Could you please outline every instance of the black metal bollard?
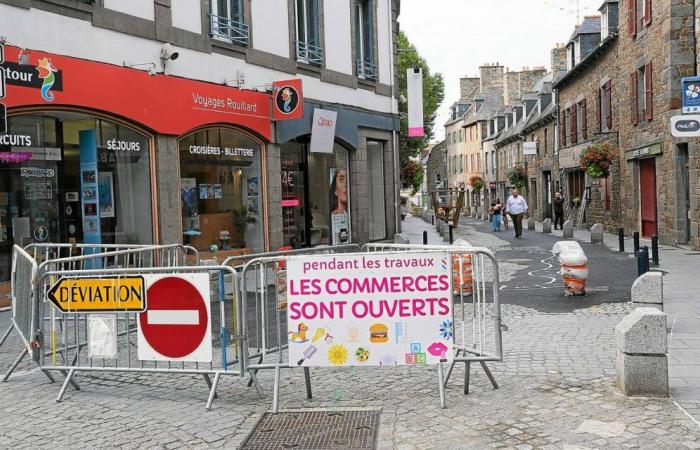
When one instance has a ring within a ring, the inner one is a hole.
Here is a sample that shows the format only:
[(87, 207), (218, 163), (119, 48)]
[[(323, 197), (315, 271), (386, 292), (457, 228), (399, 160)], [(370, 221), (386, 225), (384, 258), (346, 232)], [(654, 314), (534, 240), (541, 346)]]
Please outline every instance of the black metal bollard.
[(434, 227), (435, 223), (435, 216), (433, 216), (435, 215), (431, 216), (431, 225), (433, 225)]
[(625, 252), (624, 233), (624, 228), (620, 227), (618, 230), (619, 246), (619, 251), (621, 252)]
[(423, 231), (423, 245), (428, 245), (428, 235), (427, 231)]
[(648, 247), (644, 246), (637, 252), (635, 254), (637, 261), (638, 277), (649, 271), (649, 260)]
[(633, 233), (634, 251), (635, 255), (640, 249), (640, 235), (637, 231)]
[(651, 239), (651, 243), (652, 261), (655, 266), (659, 266), (659, 258), (658, 239), (658, 235), (653, 235)]
[(449, 243), (452, 244), (453, 244), (453, 225), (450, 224), (449, 227)]

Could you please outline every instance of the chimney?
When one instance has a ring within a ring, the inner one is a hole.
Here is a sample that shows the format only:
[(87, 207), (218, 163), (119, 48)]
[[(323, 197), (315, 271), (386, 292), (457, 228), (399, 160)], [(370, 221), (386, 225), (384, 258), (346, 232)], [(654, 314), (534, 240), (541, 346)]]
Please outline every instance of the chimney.
[(465, 100), (472, 99), (474, 95), (479, 93), (480, 87), (480, 79), (473, 77), (465, 77), (460, 79), (460, 100)]
[(503, 83), (504, 67), (497, 64), (493, 65), (484, 65), (479, 68), (480, 74), (480, 92), (485, 93), (489, 91), (498, 91), (502, 96), (503, 88)]
[(555, 48), (551, 52), (551, 69), (554, 79), (556, 79), (558, 73), (567, 71), (567, 50), (565, 44), (557, 44)]

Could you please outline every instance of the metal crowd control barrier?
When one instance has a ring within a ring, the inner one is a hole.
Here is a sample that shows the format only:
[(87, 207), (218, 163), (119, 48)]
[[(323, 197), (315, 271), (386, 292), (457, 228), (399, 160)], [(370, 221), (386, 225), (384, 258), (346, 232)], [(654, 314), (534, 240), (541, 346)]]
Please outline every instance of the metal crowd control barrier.
[[(234, 274), (234, 268), (223, 266), (187, 266), (173, 265), (182, 261), (182, 246), (140, 246), (115, 251), (44, 260), (40, 265), (24, 250), (15, 245), (13, 256), (13, 311), (12, 326), (3, 337), (3, 343), (13, 328), (21, 335), (26, 347), (5, 376), (3, 381), (7, 380), (22, 359), (31, 351), (33, 359), (52, 382), (52, 371), (63, 373), (66, 377), (56, 401), (61, 400), (69, 383), (79, 390), (78, 384), (72, 379), (76, 371), (201, 374), (211, 389), (206, 408), (211, 407), (221, 375), (233, 375), (242, 376), (242, 370), (230, 370), (226, 362), (226, 354), (229, 341), (224, 303), (239, 301), (233, 294), (227, 299), (222, 288), (225, 273)], [(212, 319), (212, 330), (219, 328), (220, 333), (212, 333), (212, 348), (217, 348), (220, 355), (209, 364), (161, 362), (145, 363), (137, 359), (137, 352), (131, 350), (135, 342), (137, 312), (112, 312), (108, 315), (116, 315), (118, 343), (123, 350), (116, 358), (92, 358), (87, 354), (88, 338), (87, 314), (79, 313), (62, 313), (46, 303), (47, 292), (51, 285), (61, 277), (121, 277), (150, 274), (162, 274), (213, 273), (217, 274), (219, 301), (218, 322)], [(238, 292), (237, 277), (233, 276), (234, 292)], [(240, 318), (236, 316), (237, 328), (241, 329)], [(239, 345), (237, 336), (233, 336), (234, 345)], [(45, 312), (49, 315), (43, 320), (38, 320)], [(108, 267), (87, 269), (96, 266)], [(149, 267), (156, 264), (161, 267)]]
[[(405, 244), (379, 244), (367, 244), (363, 247), (367, 252), (386, 251), (412, 251), (429, 250), (448, 251), (453, 256), (453, 279), (459, 282), (459, 287), (454, 287), (453, 306), (454, 323), (455, 327), (453, 348), (455, 352), (454, 358), (444, 379), (443, 388), (447, 383), (456, 364), (464, 361), (465, 367), (464, 394), (469, 392), (470, 363), (475, 362), (479, 363), (495, 389), (498, 385), (486, 362), (498, 362), (503, 361), (501, 311), (500, 307), (498, 262), (492, 251), (486, 248), (446, 246), (432, 246)], [(471, 289), (465, 289), (465, 273), (470, 272), (464, 268), (469, 264), (471, 265)], [(444, 408), (444, 392), (441, 392), (441, 404)]]
[[(91, 255), (130, 250), (142, 250), (142, 252), (128, 254), (132, 260), (125, 263), (144, 265), (158, 263), (170, 265), (188, 265), (190, 258), (194, 265), (199, 265), (199, 252), (193, 247), (179, 244), (159, 245), (105, 244), (96, 244), (42, 243), (28, 244), (24, 249), (29, 254), (39, 263), (52, 260), (69, 258), (75, 256)], [(120, 261), (105, 257), (104, 265), (117, 265)], [(114, 255), (124, 257), (125, 254)]]
[[(473, 276), (473, 293), (465, 294), (461, 288), (453, 300), (454, 342), (455, 358), (448, 371), (447, 376), (443, 376), (442, 364), (438, 365), (439, 386), (441, 406), (446, 407), (444, 390), (455, 364), (459, 362), (465, 362), (465, 377), (464, 392), (468, 394), (470, 363), (479, 362), (495, 388), (499, 387), (485, 362), (492, 361), (502, 361), (501, 320), (499, 297), (498, 264), (493, 254), (489, 249), (446, 246), (431, 246), (388, 244), (368, 244), (363, 247), (366, 252), (383, 252), (390, 253), (400, 251), (424, 252), (441, 251), (450, 253), (458, 264), (452, 267), (458, 274), (453, 274), (463, 281), (466, 256), (471, 256)], [(286, 290), (286, 276), (280, 277), (279, 266), (285, 264), (287, 254), (252, 258), (245, 264), (240, 274), (241, 298), (241, 315), (245, 318), (243, 332), (246, 344), (242, 350), (243, 370), (248, 372), (260, 396), (262, 391), (256, 375), (259, 370), (274, 369), (273, 401), (272, 410), (278, 412), (280, 375), (282, 368), (288, 368), (287, 341), (286, 299), (280, 288), (269, 289), (282, 284)], [(304, 367), (307, 397), (311, 398), (311, 387), (308, 367)], [(249, 315), (251, 283), (253, 283), (254, 313)]]

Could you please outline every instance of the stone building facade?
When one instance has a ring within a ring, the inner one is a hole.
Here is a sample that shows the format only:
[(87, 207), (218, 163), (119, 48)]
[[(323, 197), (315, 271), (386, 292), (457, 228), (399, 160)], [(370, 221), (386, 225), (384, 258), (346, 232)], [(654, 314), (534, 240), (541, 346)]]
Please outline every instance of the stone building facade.
[(433, 190), (447, 187), (448, 180), (447, 167), (447, 152), (446, 141), (444, 140), (432, 146), (427, 157), (426, 167), (425, 182), (427, 189), (428, 207), (433, 208), (430, 192)]

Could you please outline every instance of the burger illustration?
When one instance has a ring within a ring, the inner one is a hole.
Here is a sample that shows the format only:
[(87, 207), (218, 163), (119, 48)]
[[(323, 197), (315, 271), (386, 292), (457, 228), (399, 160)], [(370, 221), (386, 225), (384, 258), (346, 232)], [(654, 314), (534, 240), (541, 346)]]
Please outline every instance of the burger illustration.
[(370, 342), (375, 343), (383, 343), (388, 342), (388, 328), (386, 325), (379, 323), (371, 325), (369, 330), (370, 332)]

